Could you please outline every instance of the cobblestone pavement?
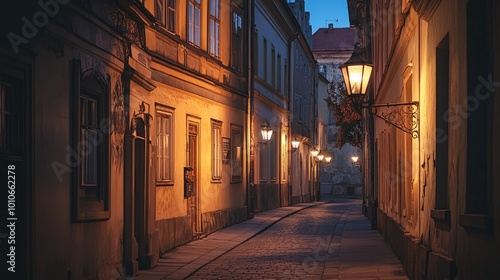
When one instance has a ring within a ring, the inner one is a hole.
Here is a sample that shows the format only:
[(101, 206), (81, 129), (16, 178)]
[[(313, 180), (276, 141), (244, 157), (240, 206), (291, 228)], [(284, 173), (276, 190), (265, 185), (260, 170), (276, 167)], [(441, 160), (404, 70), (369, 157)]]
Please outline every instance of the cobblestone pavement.
[(220, 230), (205, 237), (170, 250), (162, 255), (157, 266), (151, 269), (140, 270), (136, 276), (120, 278), (139, 280), (207, 279), (235, 279), (239, 280), (250, 279), (363, 279), (408, 280), (401, 264), (377, 230), (372, 230), (369, 222), (361, 212), (361, 200), (357, 198), (342, 198), (324, 197), (322, 202), (301, 203), (291, 206), (279, 208), (256, 214), (254, 218)]
[(319, 279), (328, 277), (328, 279), (339, 278), (338, 269), (336, 270), (337, 275), (325, 275), (325, 265), (333, 265), (339, 267), (340, 242), (342, 233), (342, 228), (352, 207), (360, 206), (347, 200), (339, 202), (324, 204), (303, 210), (278, 222), (267, 230), (228, 252), (199, 270), (188, 279)]

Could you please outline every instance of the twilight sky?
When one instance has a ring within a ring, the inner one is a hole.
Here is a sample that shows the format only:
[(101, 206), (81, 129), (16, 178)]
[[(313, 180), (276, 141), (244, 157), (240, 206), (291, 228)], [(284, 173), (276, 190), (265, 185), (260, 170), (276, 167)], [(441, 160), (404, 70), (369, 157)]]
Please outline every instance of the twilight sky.
[(349, 27), (349, 22), (347, 8), (347, 0), (305, 0), (305, 10), (310, 12), (310, 23), (312, 26), (312, 35), (316, 32), (318, 28), (322, 28), (327, 27), (329, 23), (333, 23), (335, 27)]

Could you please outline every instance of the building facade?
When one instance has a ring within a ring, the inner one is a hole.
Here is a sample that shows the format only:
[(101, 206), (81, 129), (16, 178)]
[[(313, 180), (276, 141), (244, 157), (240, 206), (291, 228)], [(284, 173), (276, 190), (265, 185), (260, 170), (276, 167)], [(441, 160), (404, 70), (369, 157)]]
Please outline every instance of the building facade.
[(293, 13), (299, 24), (295, 29), (293, 36), (289, 39), (290, 47), (289, 51), (291, 64), (289, 76), (289, 102), (288, 106), (290, 111), (290, 141), (300, 141), (298, 149), (291, 149), (290, 177), (292, 183), (291, 194), (292, 204), (318, 199), (318, 190), (315, 177), (315, 166), (311, 152), (318, 144), (317, 116), (318, 108), (318, 77), (316, 65), (311, 46), (311, 27), (309, 23), (309, 12), (305, 11), (305, 2), (302, 0), (288, 1)]
[[(10, 193), (3, 192), (1, 198), (15, 206), (17, 244), (14, 248), (17, 279), (116, 279), (155, 266), (163, 252), (232, 224), (251, 218), (255, 210), (262, 211), (310, 199), (308, 183), (291, 187), (291, 95), (293, 78), (314, 79), (314, 61), (304, 39), (298, 39), (300, 26), (285, 1), (210, 0), (105, 1), (17, 1), (10, 11), (2, 10), (2, 18), (11, 24), (1, 26), (2, 38), (0, 45), (0, 166), (18, 179), (10, 183)], [(260, 125), (267, 121), (275, 133), (268, 144), (260, 143)], [(293, 70), (305, 61), (309, 70), (294, 75)], [(1, 252), (11, 250), (1, 231)], [(305, 127), (312, 128), (312, 117), (304, 113)], [(311, 81), (303, 94), (314, 95)], [(297, 133), (306, 139), (310, 139), (311, 130)], [(2, 212), (1, 221), (7, 221), (6, 212)], [(291, 50), (302, 55), (300, 59)]]
[(31, 17), (21, 16), (12, 19), (13, 23), (3, 42), (1, 79), (2, 99), (9, 106), (3, 107), (2, 138), (2, 165), (5, 161), (26, 181), (18, 181), (19, 204), (27, 202), (20, 214), (18, 257), (19, 270), (27, 274), (20, 278), (53, 279), (110, 279), (125, 275), (134, 275), (138, 269), (153, 267), (162, 252), (231, 224), (247, 219), (247, 104), (247, 24), (246, 1), (192, 1), (65, 1), (46, 1), (33, 4)]
[(494, 127), (498, 124), (500, 103), (493, 95), (498, 86), (499, 33), (494, 27), (500, 8), (496, 1), (447, 1), (373, 1), (349, 1), (351, 20), (363, 28), (362, 39), (372, 54), (371, 61), (374, 66), (371, 98), (374, 104), (400, 103), (406, 105), (371, 109), (371, 115), (389, 113), (409, 109), (411, 118), (404, 121), (411, 126), (404, 131), (388, 125), (384, 120), (375, 117), (365, 146), (370, 153), (365, 155), (371, 164), (368, 170), (373, 172), (368, 193), (376, 209), (376, 216), (371, 217), (402, 263), (411, 279), (494, 279), (499, 273), (500, 209), (495, 202), (500, 200), (498, 188), (499, 177), (495, 170), (499, 163), (495, 156), (498, 152), (494, 145), (499, 139)]
[[(333, 154), (334, 158), (332, 162), (328, 164), (321, 164), (325, 167), (321, 170), (322, 192), (337, 195), (362, 195), (362, 174), (358, 168), (352, 164), (351, 158), (354, 154), (360, 156), (360, 148), (347, 144), (340, 148), (335, 148), (337, 129), (336, 123), (332, 113), (328, 108), (324, 108), (324, 119), (320, 124), (325, 127), (325, 144), (323, 148)], [(313, 53), (318, 64), (319, 74), (327, 78), (328, 84), (341, 82), (343, 78), (339, 67), (346, 62), (352, 54), (355, 44), (358, 43), (358, 31), (356, 27), (342, 28), (334, 28), (333, 24), (329, 24), (329, 28), (319, 28), (313, 35)], [(322, 103), (326, 105), (324, 101), (330, 94), (328, 86), (318, 100)]]

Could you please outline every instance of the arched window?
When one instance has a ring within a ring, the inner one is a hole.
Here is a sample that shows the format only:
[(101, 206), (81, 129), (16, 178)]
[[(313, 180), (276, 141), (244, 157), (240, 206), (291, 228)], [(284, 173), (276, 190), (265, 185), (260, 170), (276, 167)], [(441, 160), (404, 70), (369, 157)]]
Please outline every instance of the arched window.
[(73, 127), (71, 156), (73, 173), (73, 218), (76, 221), (105, 220), (110, 218), (109, 203), (109, 110), (108, 100), (109, 92), (109, 83), (93, 69), (81, 73), (81, 67), (79, 59), (73, 62), (74, 77), (72, 119)]

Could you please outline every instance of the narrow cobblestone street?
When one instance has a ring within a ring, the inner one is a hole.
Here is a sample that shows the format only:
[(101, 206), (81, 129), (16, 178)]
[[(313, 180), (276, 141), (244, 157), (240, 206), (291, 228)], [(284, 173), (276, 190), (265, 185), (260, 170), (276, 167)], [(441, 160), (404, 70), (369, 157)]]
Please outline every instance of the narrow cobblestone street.
[(158, 266), (149, 270), (141, 270), (134, 280), (195, 279), (379, 279), (403, 280), (408, 279), (401, 264), (377, 230), (372, 230), (368, 221), (361, 212), (361, 200), (356, 198), (340, 198), (324, 197), (322, 202), (304, 203), (259, 213), (252, 219), (221, 230), (201, 239), (176, 248), (162, 255)]
[(306, 279), (320, 279), (324, 272), (325, 261), (329, 258), (334, 258), (339, 255), (341, 229), (345, 221), (345, 215), (351, 207), (356, 205), (348, 203), (328, 203), (303, 210), (280, 221), (261, 234), (242, 244), (203, 268), (188, 279)]
[[(351, 214), (351, 223), (346, 225), (352, 229), (367, 225), (365, 218), (361, 215), (361, 223), (354, 224), (353, 216), (360, 211), (359, 200), (340, 199), (333, 202), (307, 208), (281, 220), (265, 231), (218, 258), (195, 273), (189, 279), (362, 279), (407, 279), (398, 260), (392, 254), (376, 231), (370, 231), (373, 235), (367, 236), (362, 233), (355, 233), (349, 236), (345, 236), (346, 221)], [(374, 238), (379, 238), (382, 243), (374, 243), (370, 241)], [(343, 240), (344, 248), (340, 247)]]

